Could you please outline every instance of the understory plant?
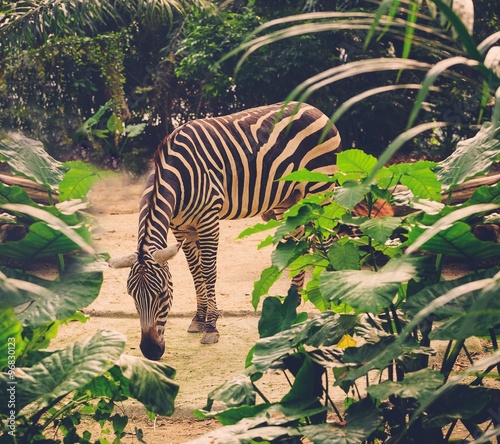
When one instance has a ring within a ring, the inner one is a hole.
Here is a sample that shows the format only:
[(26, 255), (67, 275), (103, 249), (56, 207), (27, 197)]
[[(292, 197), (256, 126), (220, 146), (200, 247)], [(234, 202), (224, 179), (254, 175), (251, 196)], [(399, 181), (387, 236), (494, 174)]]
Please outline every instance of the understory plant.
[[(1, 239), (0, 246), (0, 390), (2, 394), (0, 406), (0, 442), (27, 443), (121, 442), (129, 419), (121, 404), (128, 399), (135, 399), (143, 403), (149, 412), (171, 415), (178, 388), (174, 381), (175, 370), (169, 366), (124, 354), (126, 339), (121, 333), (110, 330), (101, 330), (61, 349), (50, 347), (51, 340), (57, 337), (59, 325), (70, 322), (86, 322), (89, 318), (80, 311), (97, 297), (103, 280), (102, 272), (107, 255), (96, 253), (90, 244), (92, 221), (82, 210), (87, 207), (86, 196), (91, 187), (104, 173), (83, 162), (59, 163), (45, 152), (41, 143), (17, 133), (0, 133), (0, 160), (6, 162), (14, 175), (22, 176), (46, 191), (52, 204), (43, 205), (32, 200), (21, 186), (8, 186), (0, 182)], [(55, 277), (51, 279), (38, 277), (35, 270), (40, 263), (52, 265)], [(98, 435), (87, 430), (85, 419), (100, 425)], [(137, 440), (142, 441), (142, 432), (136, 429)]]
[[(494, 163), (500, 161), (500, 84), (496, 42), (500, 37), (499, 32), (477, 45), (471, 37), (471, 18), (467, 14), (469, 2), (430, 0), (425, 4), (418, 1), (385, 1), (376, 13), (351, 24), (368, 30), (368, 39), (385, 32), (405, 37), (405, 58), (366, 60), (332, 68), (299, 86), (289, 98), (303, 100), (323, 86), (362, 72), (374, 72), (381, 69), (422, 69), (427, 73), (418, 84), (400, 86), (419, 90), (408, 120), (408, 130), (396, 138), (377, 159), (355, 148), (337, 154), (338, 173), (331, 177), (305, 171), (295, 172), (282, 180), (329, 181), (337, 183), (334, 193), (307, 198), (289, 210), (282, 221), (259, 224), (241, 234), (247, 235), (268, 229), (277, 228), (260, 246), (273, 245), (272, 264), (255, 284), (252, 300), (255, 309), (286, 268), (294, 275), (306, 269), (310, 279), (300, 296), (314, 304), (319, 313), (313, 316), (297, 313), (298, 293), (293, 286), (287, 295), (264, 298), (259, 326), (260, 338), (248, 354), (244, 372), (210, 393), (206, 407), (196, 412), (200, 418), (215, 417), (225, 426), (194, 441), (234, 443), (271, 442), (356, 443), (367, 442), (408, 443), (493, 442), (500, 436), (500, 352), (497, 338), (500, 331), (500, 247), (498, 229), (500, 198), (500, 183), (478, 186), (465, 200), (459, 198), (460, 187), (472, 186), (471, 179), (486, 176)], [(404, 143), (427, 131), (438, 138), (449, 122), (431, 121), (415, 125), (416, 118), (438, 78), (456, 65), (471, 67), (481, 84), (481, 105), (474, 137), (459, 142), (451, 155), (440, 162), (387, 163)], [(320, 13), (278, 20), (265, 25), (239, 48), (251, 53), (263, 44), (302, 33), (339, 29), (349, 20), (346, 13)], [(430, 66), (407, 58), (413, 44), (424, 47), (426, 29), (417, 23), (428, 12), (442, 30), (435, 47), (442, 60)], [(289, 385), (288, 393), (276, 400), (259, 385), (264, 374), (283, 374)], [(363, 98), (400, 88), (391, 84), (362, 93), (340, 107), (333, 120)], [(447, 58), (441, 42), (448, 32), (460, 43), (459, 56)], [(442, 267), (453, 260), (467, 265), (460, 278), (445, 278)], [(333, 395), (332, 386), (343, 392), (343, 396)], [(304, 227), (304, 235), (297, 239), (298, 227)], [(258, 32), (270, 34), (256, 37)]]

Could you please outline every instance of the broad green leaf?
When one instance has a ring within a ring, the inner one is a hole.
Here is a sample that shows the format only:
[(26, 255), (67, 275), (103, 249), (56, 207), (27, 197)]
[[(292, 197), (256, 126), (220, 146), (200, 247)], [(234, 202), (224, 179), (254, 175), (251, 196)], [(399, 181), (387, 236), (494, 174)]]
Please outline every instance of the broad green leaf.
[[(206, 419), (216, 417), (223, 426), (233, 425), (245, 418), (253, 418), (259, 415), (260, 413), (269, 409), (269, 404), (258, 404), (256, 405), (244, 405), (237, 407), (227, 409), (221, 412), (216, 413), (208, 412), (204, 410), (196, 410), (192, 413), (199, 419)], [(276, 405), (275, 403), (270, 405)]]
[(421, 239), (428, 233), (420, 227), (414, 227), (410, 233), (408, 243), (415, 241), (410, 247), (412, 252), (415, 245), (419, 244), (419, 249), (434, 253), (463, 258), (469, 261), (474, 261), (491, 258), (500, 257), (500, 244), (478, 240), (472, 233), (470, 225), (463, 222), (456, 222), (450, 227), (439, 232), (430, 239), (422, 244), (420, 244)]
[[(23, 347), (23, 340), (21, 335), (22, 327), (12, 308), (2, 308), (0, 312), (0, 371), (11, 372), (15, 369), (15, 362)], [(0, 291), (3, 296), (2, 287), (0, 282)], [(9, 373), (9, 378), (11, 377), (12, 373)]]
[[(61, 214), (54, 207), (48, 207), (48, 212), (40, 206), (34, 206), (22, 204), (5, 204), (0, 207), (12, 212), (27, 215), (33, 219), (37, 219), (44, 222), (37, 222), (31, 225), (27, 236), (19, 241), (6, 243), (0, 246), (0, 251), (8, 257), (19, 259), (33, 259), (50, 255), (64, 253), (81, 249), (89, 253), (94, 253), (93, 247), (89, 244), (90, 234), (88, 229), (74, 214), (66, 216)], [(66, 221), (74, 222), (77, 221), (76, 226), (71, 227), (67, 225)]]
[(273, 265), (277, 267), (281, 270), (283, 270), (299, 257), (307, 253), (309, 249), (309, 245), (306, 240), (302, 240), (297, 242), (293, 239), (289, 239), (285, 242), (278, 243), (275, 249), (272, 253), (272, 261)]
[(318, 172), (311, 172), (306, 169), (302, 169), (291, 173), (278, 180), (283, 181), (308, 182), (331, 182), (335, 181), (335, 179), (326, 174)]
[[(9, 204), (29, 206), (42, 211), (49, 213), (49, 214), (58, 218), (67, 225), (77, 225), (81, 223), (81, 219), (77, 215), (66, 212), (63, 213), (58, 207), (41, 205), (33, 201), (22, 187), (16, 186), (7, 186), (0, 182), (0, 205)], [(40, 219), (35, 216), (24, 212), (22, 217), (28, 221), (36, 221)]]
[(125, 133), (128, 138), (131, 138), (136, 137), (141, 134), (144, 130), (146, 126), (145, 122), (140, 124), (128, 125), (127, 125), (124, 130)]
[(207, 414), (202, 411), (195, 412), (199, 418), (205, 418), (216, 417), (225, 427), (213, 431), (190, 443), (205, 443), (209, 442), (232, 443), (247, 443), (288, 436), (300, 436), (299, 432), (294, 428), (287, 427), (296, 424), (298, 420), (315, 416), (325, 411), (325, 407), (315, 407), (315, 403), (308, 400), (300, 400), (296, 402), (262, 404), (251, 406), (247, 405), (229, 409), (219, 413)]
[(359, 250), (357, 246), (350, 242), (344, 244), (336, 243), (332, 244), (328, 252), (328, 257), (330, 262), (335, 270), (359, 270), (360, 266), (359, 262), (360, 256)]
[(68, 201), (66, 200), (84, 198), (96, 182), (102, 178), (110, 176), (112, 173), (108, 171), (101, 170), (90, 164), (80, 161), (74, 161), (70, 162), (66, 162), (64, 166), (69, 168), (69, 171), (65, 173), (63, 178), (59, 185), (59, 201)]
[(252, 305), (256, 310), (261, 296), (267, 294), (272, 285), (278, 280), (281, 275), (282, 271), (274, 265), (271, 266), (262, 271), (261, 275), (259, 280), (254, 283), (254, 288), (252, 294)]
[(378, 410), (368, 398), (365, 398), (360, 401), (351, 405), (347, 410), (345, 424), (336, 425), (332, 423), (306, 426), (299, 428), (305, 437), (316, 444), (358, 444), (367, 440), (380, 425), (383, 419), (382, 412)]
[(256, 343), (252, 361), (258, 371), (263, 371), (273, 365), (273, 363), (293, 353), (299, 346), (303, 344), (315, 347), (331, 346), (339, 342), (344, 335), (351, 333), (357, 318), (352, 315), (341, 315), (328, 311), (318, 315), (310, 320), (294, 325), (289, 329), (267, 338), (262, 338)]
[[(21, 273), (5, 268), (0, 269), (6, 274), (14, 285), (22, 283), (21, 294), (16, 298), (5, 297), (2, 304), (7, 302), (13, 306), (28, 302), (28, 306), (18, 313), (18, 317), (24, 326), (34, 328), (55, 320), (65, 320), (77, 311), (93, 302), (99, 293), (103, 278), (102, 271), (85, 271), (65, 274), (63, 281), (48, 281), (26, 273)], [(104, 268), (104, 261), (100, 261), (100, 266)]]
[(308, 400), (314, 401), (315, 400), (322, 396), (323, 388), (320, 382), (325, 369), (310, 359), (307, 353), (301, 353), (300, 356), (302, 362), (298, 371), (295, 375), (295, 379), (289, 392), (281, 399), (281, 403), (298, 402)]
[(250, 235), (262, 232), (267, 230), (272, 229), (282, 224), (281, 223), (281, 222), (274, 219), (270, 219), (269, 221), (263, 224), (262, 223), (258, 223), (255, 225), (244, 230), (238, 235), (237, 239), (240, 239)]
[(500, 205), (500, 182), (492, 186), (482, 186), (476, 189), (472, 195), (464, 204), (464, 206), (489, 203)]
[(379, 217), (370, 219), (360, 225), (362, 232), (374, 240), (381, 244), (385, 244), (385, 243), (396, 229), (401, 226), (402, 218), (396, 217), (387, 216), (385, 217)]
[[(476, 273), (467, 275), (457, 279), (440, 282), (436, 284), (427, 286), (420, 291), (408, 297), (402, 307), (405, 312), (413, 315), (423, 309), (435, 299), (453, 289), (462, 285), (475, 281), (494, 277), (500, 270), (499, 266)], [(455, 315), (461, 314), (469, 310), (479, 292), (474, 292), (458, 298), (439, 308), (433, 311), (433, 315), (436, 320), (440, 320)]]
[[(21, 414), (28, 415), (53, 404), (66, 395), (85, 386), (94, 378), (102, 374), (112, 367), (124, 350), (126, 339), (121, 333), (107, 330), (102, 330), (89, 337), (72, 344), (64, 349), (58, 350), (31, 367), (20, 368), (16, 378), (17, 383), (16, 390), (16, 407)], [(9, 381), (6, 374), (0, 374), (0, 388), (4, 394)], [(1, 403), (0, 410), (5, 414), (6, 403)]]
[(356, 205), (363, 200), (365, 196), (370, 190), (369, 184), (364, 183), (349, 182), (345, 182), (342, 187), (335, 188), (334, 197), (336, 203), (352, 211)]
[(443, 384), (445, 376), (438, 371), (427, 368), (415, 372), (407, 373), (402, 381), (396, 382), (388, 380), (378, 384), (367, 387), (368, 393), (373, 397), (380, 400), (388, 399), (391, 396), (398, 396), (402, 398), (413, 398), (418, 399), (429, 396), (435, 389)]
[(277, 297), (269, 297), (264, 300), (262, 307), (262, 314), (258, 324), (258, 328), (260, 337), (268, 337), (287, 329), (294, 323), (297, 317), (297, 307), (299, 299), (299, 295), (296, 288), (294, 287), (290, 289), (290, 290), (288, 295), (282, 303), (280, 301)]
[(307, 282), (306, 287), (306, 291), (307, 299), (321, 312), (325, 312), (329, 307), (330, 303), (323, 296), (319, 288), (320, 283), (319, 278), (319, 274), (318, 276), (315, 272), (312, 279)]
[(205, 406), (204, 410), (210, 411), (214, 401), (222, 402), (228, 407), (234, 407), (244, 405), (251, 405), (255, 404), (256, 396), (256, 391), (249, 374), (253, 367), (246, 368), (245, 374), (237, 375), (225, 383), (209, 393), (206, 408)]
[(457, 186), (478, 175), (486, 173), (489, 169), (494, 161), (500, 159), (500, 139), (494, 136), (497, 130), (490, 124), (485, 123), (477, 134), (472, 138), (459, 142), (454, 153), (438, 164), (436, 171), (437, 177), (444, 191)]
[(148, 360), (144, 358), (122, 354), (116, 362), (123, 374), (129, 381), (129, 388), (131, 396), (141, 402), (150, 412), (169, 416), (173, 414), (174, 410), (174, 401), (180, 387), (172, 380), (175, 376), (175, 370), (171, 367), (165, 364)]
[[(44, 222), (36, 222), (30, 226), (29, 234), (20, 241), (0, 244), (0, 255), (6, 257), (21, 260), (29, 261), (50, 256), (72, 252), (80, 250), (80, 246), (71, 240), (59, 230), (51, 228)], [(83, 236), (89, 236), (88, 230), (85, 226), (74, 230), (75, 235), (81, 234)]]
[(242, 444), (258, 442), (274, 442), (279, 438), (283, 438), (297, 436), (301, 435), (295, 428), (280, 426), (259, 426), (264, 420), (260, 419), (252, 421), (244, 420), (236, 424), (223, 427), (208, 433), (194, 440), (184, 443), (187, 444), (205, 444), (209, 443)]
[(437, 202), (441, 202), (441, 184), (438, 180), (435, 173), (429, 169), (425, 169), (420, 169), (402, 176), (400, 180), (401, 184), (404, 185), (413, 192), (414, 196), (421, 199), (429, 199)]
[(420, 257), (410, 257), (406, 256), (390, 260), (380, 271), (376, 272), (365, 270), (346, 270), (329, 272), (325, 271), (322, 275), (320, 288), (324, 297), (336, 303), (343, 302), (363, 312), (378, 313), (385, 308), (389, 307), (401, 285), (411, 279), (416, 279), (422, 272), (424, 260)]
[(62, 179), (66, 169), (62, 164), (50, 156), (44, 149), (43, 144), (39, 141), (29, 138), (20, 133), (0, 131), (0, 159), (8, 163), (13, 172), (33, 180), (40, 184), (53, 190), (57, 190), (58, 185)]
[(491, 283), (484, 288), (478, 293), (467, 311), (460, 313), (450, 320), (440, 325), (429, 334), (432, 339), (444, 339), (459, 340), (474, 336), (484, 336), (488, 334), (489, 330), (496, 327), (500, 318), (500, 303), (498, 296), (500, 289), (500, 271), (496, 275), (491, 278)]
[(305, 225), (310, 222), (316, 220), (322, 211), (321, 207), (317, 204), (312, 205), (299, 203), (290, 209), (285, 215), (285, 220), (278, 229), (277, 229), (272, 242), (277, 243), (289, 236), (290, 233), (294, 233), (298, 227)]
[(351, 149), (338, 153), (336, 163), (340, 171), (344, 173), (355, 172), (361, 172), (366, 174), (364, 175), (368, 175), (375, 166), (377, 164), (377, 160), (374, 156), (367, 154), (363, 151), (358, 149)]
[[(460, 239), (464, 234), (466, 230), (463, 223), (456, 223), (456, 222), (478, 213), (491, 211), (499, 207), (497, 204), (478, 204), (468, 206), (461, 208), (439, 218), (433, 226), (426, 230), (419, 227), (414, 227), (410, 233), (410, 238), (408, 242), (410, 245), (406, 251), (407, 256), (427, 244), (426, 248), (429, 248), (428, 241), (439, 234), (444, 237), (443, 232), (449, 232), (455, 229), (455, 232), (447, 236), (446, 241), (455, 240), (455, 245), (452, 249), (458, 248), (459, 250), (463, 248), (460, 244)], [(445, 251), (439, 251), (441, 254)]]
[(387, 347), (394, 342), (394, 336), (385, 336), (383, 337), (377, 337), (377, 342), (373, 343), (366, 343), (358, 347), (356, 346), (352, 346), (345, 349), (342, 361), (345, 364), (351, 364), (362, 365), (362, 364), (370, 361), (376, 357)]
[[(482, 416), (482, 410), (486, 410), (489, 406), (489, 412), (483, 412), (490, 414), (495, 407), (495, 404), (489, 405), (490, 398), (495, 399), (495, 391), (484, 387), (475, 387), (464, 385), (455, 385), (450, 389), (442, 393), (441, 396), (435, 397), (424, 418), (423, 423), (425, 427), (442, 427), (454, 420), (461, 419), (465, 420), (477, 415)], [(498, 393), (496, 396), (496, 407), (498, 407)]]

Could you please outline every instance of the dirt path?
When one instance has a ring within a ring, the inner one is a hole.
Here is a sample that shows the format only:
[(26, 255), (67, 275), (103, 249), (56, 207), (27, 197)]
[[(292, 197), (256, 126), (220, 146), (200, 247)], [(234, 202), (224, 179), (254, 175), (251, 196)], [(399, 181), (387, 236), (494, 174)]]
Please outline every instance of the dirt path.
[[(235, 239), (245, 228), (261, 221), (260, 217), (237, 221), (223, 221), (221, 225), (221, 240), (218, 261), (218, 273), (217, 292), (219, 309), (223, 312), (217, 324), (221, 335), (220, 343), (212, 345), (200, 345), (198, 334), (190, 334), (186, 332), (195, 309), (194, 286), (183, 254), (179, 254), (171, 264), (174, 286), (174, 300), (166, 331), (166, 351), (161, 361), (169, 364), (177, 370), (176, 381), (181, 387), (176, 402), (176, 411), (172, 418), (159, 417), (154, 423), (148, 420), (142, 405), (132, 403), (125, 406), (130, 418), (129, 433), (136, 427), (143, 429), (147, 443), (182, 443), (199, 436), (218, 426), (218, 421), (196, 421), (192, 413), (194, 409), (203, 407), (209, 392), (243, 370), (246, 354), (258, 338), (257, 329), (258, 316), (251, 306), (251, 295), (253, 284), (259, 277), (262, 270), (270, 264), (271, 248), (258, 251), (257, 246), (267, 233), (252, 236), (242, 240)], [(94, 237), (96, 248), (115, 257), (135, 252), (137, 236), (138, 204), (144, 181), (134, 181), (122, 175), (98, 184), (91, 192), (91, 211), (98, 223)], [(105, 269), (104, 282), (99, 296), (87, 310), (92, 317), (86, 324), (72, 323), (61, 328), (55, 347), (64, 346), (99, 329), (110, 328), (122, 332), (128, 339), (126, 353), (141, 356), (139, 348), (140, 334), (139, 321), (132, 298), (127, 295), (125, 287), (129, 269)], [(278, 400), (282, 378), (266, 381), (268, 391), (274, 391)], [(285, 276), (273, 288), (274, 294), (286, 294), (289, 282)], [(137, 442), (132, 433), (124, 442)]]

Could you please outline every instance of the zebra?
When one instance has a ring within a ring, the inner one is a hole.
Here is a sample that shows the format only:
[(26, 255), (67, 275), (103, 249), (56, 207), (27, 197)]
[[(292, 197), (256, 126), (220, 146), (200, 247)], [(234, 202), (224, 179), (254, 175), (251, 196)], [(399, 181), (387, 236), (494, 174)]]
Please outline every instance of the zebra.
[[(197, 308), (187, 332), (202, 332), (201, 344), (217, 343), (220, 337), (215, 323), (219, 315), (215, 295), (217, 253), (219, 241), (219, 221), (225, 219), (238, 219), (262, 215), (265, 219), (282, 217), (283, 213), (303, 197), (333, 189), (333, 182), (301, 182), (277, 180), (294, 171), (305, 169), (330, 175), (336, 172), (335, 153), (341, 142), (339, 132), (326, 115), (311, 105), (292, 102), (254, 108), (224, 116), (193, 120), (177, 128), (161, 142), (154, 156), (154, 170), (148, 178), (140, 204), (137, 251), (130, 255), (109, 260), (109, 265), (114, 268), (131, 267), (126, 289), (134, 300), (141, 322), (141, 339), (140, 348), (144, 356), (159, 361), (165, 350), (164, 334), (167, 317), (172, 304), (172, 281), (168, 263), (182, 247), (192, 276), (196, 292)], [(167, 246), (167, 234), (170, 229), (179, 243)]]

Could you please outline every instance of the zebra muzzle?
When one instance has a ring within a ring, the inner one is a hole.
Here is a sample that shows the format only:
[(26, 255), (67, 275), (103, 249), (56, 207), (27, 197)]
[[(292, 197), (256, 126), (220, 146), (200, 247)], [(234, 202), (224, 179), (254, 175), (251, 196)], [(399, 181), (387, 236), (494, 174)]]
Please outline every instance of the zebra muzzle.
[(164, 338), (159, 335), (155, 328), (150, 328), (145, 331), (143, 330), (141, 334), (141, 339), (140, 348), (142, 352), (145, 357), (151, 360), (159, 360), (162, 356), (164, 354), (165, 348)]

